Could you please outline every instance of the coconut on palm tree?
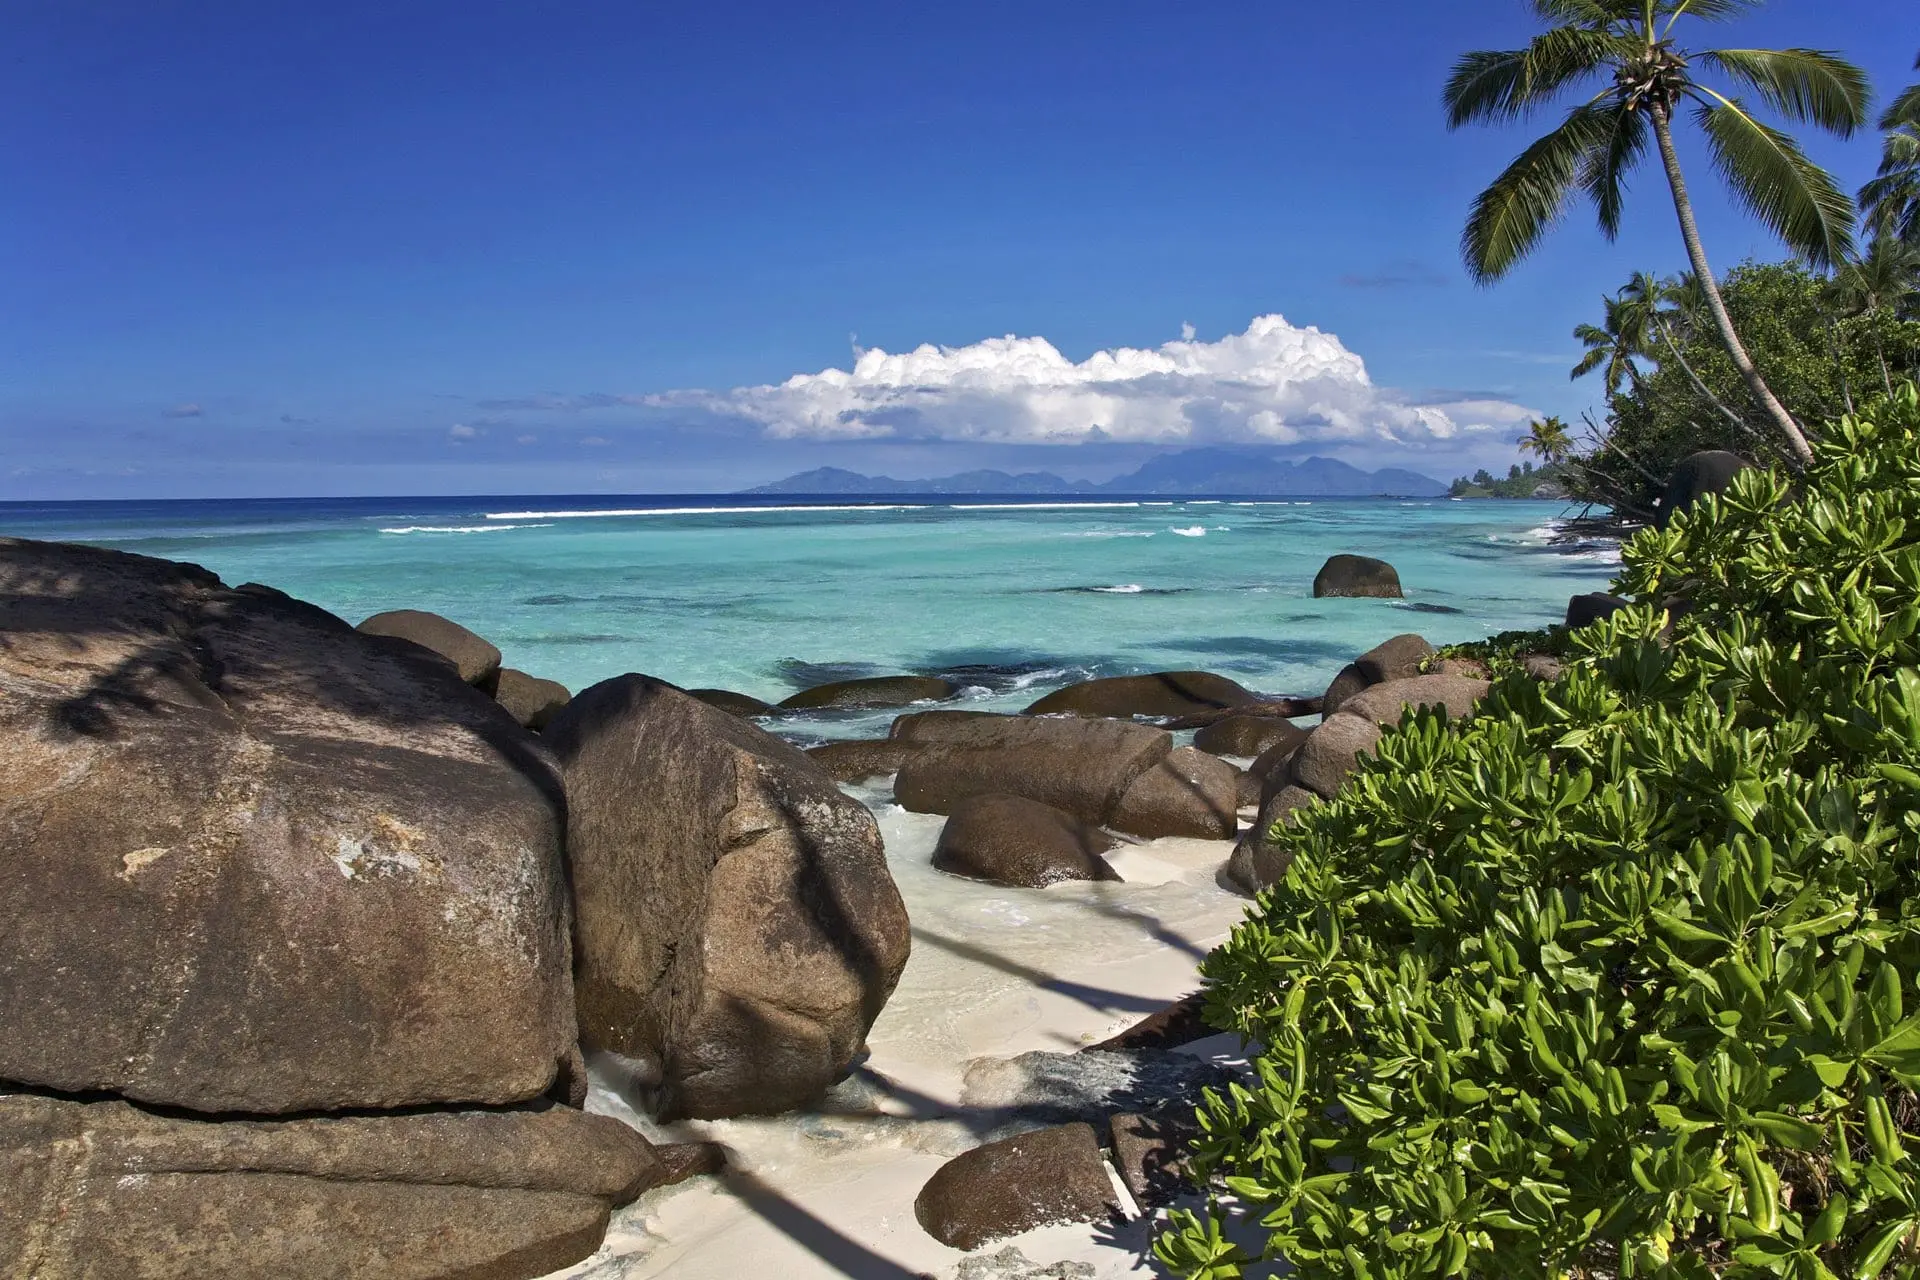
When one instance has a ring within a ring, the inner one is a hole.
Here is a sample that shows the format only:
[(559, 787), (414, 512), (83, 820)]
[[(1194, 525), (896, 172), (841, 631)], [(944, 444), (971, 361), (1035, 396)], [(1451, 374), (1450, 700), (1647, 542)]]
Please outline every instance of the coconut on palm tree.
[[(1563, 91), (1599, 85), (1574, 105), (1559, 125), (1526, 149), (1475, 201), (1462, 239), (1466, 266), (1477, 282), (1496, 280), (1536, 247), (1576, 187), (1595, 202), (1602, 232), (1612, 239), (1620, 226), (1627, 174), (1653, 144), (1661, 159), (1691, 266), (1730, 358), (1750, 393), (1803, 466), (1812, 455), (1801, 427), (1769, 389), (1735, 332), (1707, 261), (1672, 135), (1676, 112), (1688, 107), (1734, 197), (1808, 260), (1822, 267), (1843, 260), (1852, 247), (1853, 203), (1790, 136), (1760, 120), (1732, 86), (1739, 86), (1779, 114), (1847, 137), (1865, 121), (1868, 88), (1862, 71), (1832, 53), (1799, 48), (1691, 50), (1675, 42), (1675, 27), (1684, 19), (1719, 22), (1754, 6), (1759, 0), (1530, 0), (1536, 14), (1552, 25), (1522, 50), (1469, 52), (1458, 61), (1444, 91), (1449, 126), (1518, 119), (1546, 105)], [(1724, 93), (1699, 78), (1709, 69), (1731, 83)]]

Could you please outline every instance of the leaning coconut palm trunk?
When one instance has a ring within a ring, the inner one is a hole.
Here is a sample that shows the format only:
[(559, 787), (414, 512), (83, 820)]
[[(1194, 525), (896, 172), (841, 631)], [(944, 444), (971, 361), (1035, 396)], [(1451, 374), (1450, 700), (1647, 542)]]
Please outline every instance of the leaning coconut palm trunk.
[(1605, 80), (1554, 129), (1530, 145), (1476, 200), (1461, 240), (1468, 270), (1482, 284), (1499, 278), (1536, 247), (1576, 189), (1593, 200), (1603, 233), (1612, 240), (1619, 230), (1628, 174), (1653, 141), (1662, 157), (1690, 260), (1717, 328), (1745, 384), (1792, 454), (1802, 465), (1812, 458), (1804, 433), (1763, 381), (1738, 337), (1708, 268), (1672, 139), (1673, 111), (1690, 101), (1718, 170), (1734, 197), (1815, 267), (1841, 261), (1852, 247), (1853, 204), (1788, 135), (1757, 120), (1745, 103), (1700, 81), (1697, 70), (1710, 68), (1781, 114), (1847, 137), (1865, 121), (1868, 91), (1863, 72), (1833, 54), (1811, 49), (1721, 49), (1690, 52), (1675, 45), (1674, 28), (1683, 19), (1699, 23), (1723, 21), (1753, 7), (1751, 0), (1532, 0), (1533, 11), (1553, 25), (1522, 50), (1472, 52), (1459, 59), (1445, 89), (1449, 125), (1519, 120), (1583, 81)]
[[(1657, 101), (1649, 105), (1655, 139), (1665, 169), (1688, 258), (1707, 307), (1734, 366), (1755, 401), (1780, 432), (1800, 469), (1812, 464), (1812, 450), (1801, 427), (1768, 387), (1738, 336), (1706, 257), (1672, 136), (1669, 107)], [(1737, 415), (1727, 414), (1744, 427)]]

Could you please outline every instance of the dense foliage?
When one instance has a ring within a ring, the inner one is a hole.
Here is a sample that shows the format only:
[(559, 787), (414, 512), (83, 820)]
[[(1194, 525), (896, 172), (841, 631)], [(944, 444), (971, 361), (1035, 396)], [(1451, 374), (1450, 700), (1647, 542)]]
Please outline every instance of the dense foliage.
[(1505, 477), (1495, 477), (1483, 467), (1471, 477), (1456, 478), (1450, 485), (1449, 496), (1475, 498), (1485, 497), (1522, 499), (1537, 497), (1548, 498), (1565, 496), (1560, 483), (1559, 468), (1552, 465), (1536, 469), (1529, 461), (1511, 466)]
[(1920, 1256), (1920, 991), (1920, 401), (1912, 388), (1830, 426), (1797, 492), (1779, 470), (1745, 472), (1730, 491), (1629, 544), (1618, 589), (1643, 603), (1685, 594), (1691, 610), (1672, 620), (1648, 602), (1570, 636), (1567, 672), (1551, 685), (1507, 674), (1468, 723), (1411, 714), (1333, 800), (1271, 833), (1295, 854), (1289, 870), (1206, 965), (1209, 1018), (1258, 1044), (1257, 1084), (1206, 1095), (1193, 1162), (1211, 1197), (1206, 1215), (1176, 1214), (1155, 1250), (1180, 1276), (1234, 1277), (1247, 1259), (1231, 1241), (1258, 1222), (1268, 1257), (1285, 1257), (1306, 1277), (1486, 1276), (1863, 1277), (1907, 1272)]
[[(1701, 300), (1685, 278), (1652, 288), (1639, 276), (1609, 307), (1607, 327), (1582, 326), (1617, 340), (1620, 376), (1609, 375), (1608, 415), (1602, 439), (1567, 468), (1566, 488), (1576, 499), (1644, 518), (1651, 515), (1665, 478), (1679, 459), (1699, 449), (1725, 449), (1764, 459), (1781, 455), (1766, 417), (1749, 396)], [(1850, 268), (1829, 280), (1794, 262), (1737, 266), (1721, 283), (1725, 304), (1757, 368), (1782, 403), (1804, 423), (1836, 418), (1920, 370), (1920, 319), (1913, 318), (1913, 289), (1920, 289), (1920, 276), (1896, 263), (1894, 281), (1860, 295), (1843, 287), (1858, 274)]]

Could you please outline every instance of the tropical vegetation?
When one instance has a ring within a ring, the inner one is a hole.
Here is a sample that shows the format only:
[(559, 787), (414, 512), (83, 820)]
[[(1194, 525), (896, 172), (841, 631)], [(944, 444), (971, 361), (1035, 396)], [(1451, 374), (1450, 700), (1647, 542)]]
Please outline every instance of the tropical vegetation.
[[(1754, 364), (1726, 307), (1708, 263), (1674, 142), (1675, 114), (1688, 107), (1732, 196), (1817, 268), (1842, 261), (1853, 247), (1854, 207), (1829, 174), (1809, 160), (1791, 136), (1758, 118), (1742, 90), (1781, 116), (1846, 137), (1866, 121), (1868, 87), (1861, 70), (1831, 53), (1808, 49), (1693, 49), (1676, 43), (1676, 27), (1725, 21), (1753, 7), (1751, 0), (1530, 0), (1535, 13), (1551, 26), (1521, 50), (1470, 52), (1459, 60), (1443, 92), (1450, 127), (1523, 118), (1570, 90), (1599, 89), (1573, 106), (1560, 124), (1523, 151), (1475, 201), (1461, 241), (1469, 273), (1482, 283), (1498, 279), (1537, 246), (1576, 188), (1593, 200), (1604, 235), (1616, 236), (1624, 207), (1627, 176), (1653, 144), (1661, 159), (1689, 262), (1705, 307), (1749, 396), (1761, 409), (1797, 466), (1812, 458), (1805, 434)], [(1715, 72), (1727, 86), (1717, 89), (1700, 76)]]
[(1554, 642), (1567, 666), (1551, 684), (1505, 670), (1470, 721), (1410, 712), (1334, 798), (1267, 833), (1293, 861), (1205, 967), (1208, 1019), (1256, 1045), (1253, 1079), (1205, 1095), (1190, 1159), (1206, 1208), (1172, 1214), (1155, 1252), (1178, 1276), (1224, 1280), (1255, 1260), (1242, 1239), (1308, 1278), (1518, 1277), (1821, 1278), (1910, 1274), (1920, 1263), (1920, 646), (1920, 395), (1910, 383), (1827, 425), (1804, 476), (1764, 467), (1627, 544), (1617, 590), (1635, 605)]

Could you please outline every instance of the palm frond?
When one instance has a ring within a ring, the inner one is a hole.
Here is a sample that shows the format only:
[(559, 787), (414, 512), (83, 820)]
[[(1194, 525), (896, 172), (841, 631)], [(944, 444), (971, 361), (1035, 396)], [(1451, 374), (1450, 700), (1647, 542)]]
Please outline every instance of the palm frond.
[(1853, 246), (1854, 205), (1829, 174), (1809, 160), (1791, 137), (1756, 120), (1741, 103), (1696, 86), (1695, 91), (1704, 95), (1695, 115), (1708, 140), (1715, 166), (1736, 197), (1794, 251), (1803, 254), (1815, 267), (1828, 267), (1848, 256)]
[[(1576, 380), (1592, 372), (1608, 359), (1611, 353), (1607, 346), (1600, 346), (1589, 350), (1571, 370), (1570, 380)], [(1581, 336), (1577, 329), (1575, 337)], [(1602, 332), (1601, 337), (1605, 341), (1605, 336)]]
[(1525, 49), (1505, 51), (1476, 51), (1463, 55), (1456, 63), (1443, 92), (1449, 129), (1477, 121), (1500, 122), (1522, 117), (1564, 87), (1604, 67), (1621, 51), (1621, 40), (1607, 33), (1574, 26), (1561, 26), (1536, 36)]
[(1712, 50), (1698, 55), (1698, 60), (1751, 87), (1761, 99), (1790, 119), (1809, 122), (1845, 138), (1866, 123), (1870, 90), (1865, 72), (1834, 53), (1791, 47), (1783, 50), (1743, 49)]
[(1711, 22), (1726, 21), (1759, 7), (1765, 0), (1663, 0), (1658, 9), (1659, 14), (1667, 18), (1666, 30), (1670, 30), (1680, 17), (1688, 16)]
[(1920, 243), (1920, 124), (1907, 124), (1888, 134), (1884, 140), (1882, 158), (1877, 176), (1862, 186), (1857, 196), (1869, 232), (1891, 234), (1911, 243)]
[[(1920, 125), (1920, 83), (1905, 89), (1894, 98), (1878, 121), (1878, 127), (1885, 132), (1906, 125)], [(1915, 66), (1920, 69), (1920, 62)]]
[(1644, 113), (1621, 110), (1607, 112), (1608, 135), (1602, 144), (1594, 147), (1586, 154), (1579, 178), (1580, 186), (1595, 202), (1600, 227), (1608, 240), (1616, 239), (1618, 233), (1625, 194), (1625, 175), (1644, 154), (1651, 132)]
[(1496, 280), (1535, 247), (1548, 228), (1560, 217), (1581, 162), (1594, 147), (1604, 145), (1609, 127), (1606, 118), (1612, 109), (1588, 104), (1573, 109), (1561, 125), (1529, 146), (1475, 201), (1462, 236), (1462, 251), (1469, 274), (1479, 284)]
[(1536, 16), (1549, 23), (1575, 23), (1602, 24), (1617, 19), (1623, 6), (1617, 0), (1531, 0), (1531, 6)]

